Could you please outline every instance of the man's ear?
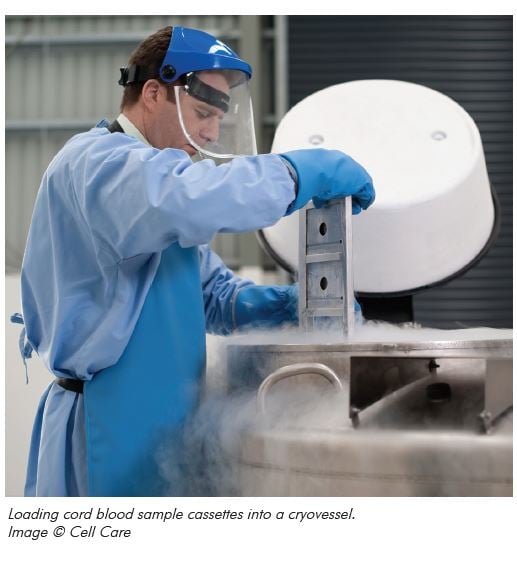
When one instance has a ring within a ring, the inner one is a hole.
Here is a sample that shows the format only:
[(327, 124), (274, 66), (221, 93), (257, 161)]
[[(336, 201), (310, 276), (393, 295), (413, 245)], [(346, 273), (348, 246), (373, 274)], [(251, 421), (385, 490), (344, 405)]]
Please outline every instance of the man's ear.
[(141, 97), (144, 104), (148, 109), (152, 109), (158, 102), (161, 95), (161, 85), (159, 81), (154, 79), (149, 79), (151, 80), (146, 81), (142, 89)]

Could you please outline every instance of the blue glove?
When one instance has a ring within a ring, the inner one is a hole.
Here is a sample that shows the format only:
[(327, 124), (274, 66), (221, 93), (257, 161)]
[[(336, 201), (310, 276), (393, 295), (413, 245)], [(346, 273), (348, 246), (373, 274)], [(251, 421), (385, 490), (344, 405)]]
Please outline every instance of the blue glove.
[[(239, 290), (234, 305), (234, 320), (236, 328), (260, 328), (264, 329), (276, 327), (284, 323), (298, 324), (298, 283), (288, 286), (264, 286), (254, 285), (246, 286)], [(358, 302), (354, 298), (355, 322), (362, 325), (363, 319), (361, 308)]]
[(290, 205), (286, 213), (288, 215), (297, 210), (302, 208), (312, 199), (316, 208), (322, 207), (329, 200), (352, 196), (352, 204), (353, 214), (358, 214), (363, 209), (367, 209), (373, 202), (376, 197), (371, 178), (364, 168), (350, 157), (340, 151), (323, 149), (304, 149), (287, 152), (280, 155), (290, 163), (296, 172), (298, 189), (296, 198)]
[(286, 322), (298, 324), (298, 283), (290, 286), (268, 286), (252, 285), (246, 286), (239, 290), (234, 305), (234, 320), (236, 328), (272, 328)]

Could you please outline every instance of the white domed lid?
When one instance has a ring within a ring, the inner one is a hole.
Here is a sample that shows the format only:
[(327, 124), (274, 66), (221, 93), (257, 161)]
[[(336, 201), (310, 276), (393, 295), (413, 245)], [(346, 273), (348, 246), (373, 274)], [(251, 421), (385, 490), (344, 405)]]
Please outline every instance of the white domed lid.
[[(276, 132), (272, 152), (280, 153), (296, 149), (317, 147), (342, 150), (363, 165), (373, 178), (376, 191), (376, 201), (370, 209), (354, 218), (353, 237), (354, 259), (354, 283), (356, 291), (379, 293), (401, 292), (434, 284), (458, 272), (481, 252), (491, 234), (494, 221), (494, 211), (479, 132), (471, 117), (455, 102), (443, 94), (422, 86), (406, 82), (386, 80), (364, 80), (335, 85), (315, 93), (292, 108), (281, 121)], [(298, 255), (298, 220), (296, 213), (264, 231), (265, 240), (279, 257), (296, 271)]]

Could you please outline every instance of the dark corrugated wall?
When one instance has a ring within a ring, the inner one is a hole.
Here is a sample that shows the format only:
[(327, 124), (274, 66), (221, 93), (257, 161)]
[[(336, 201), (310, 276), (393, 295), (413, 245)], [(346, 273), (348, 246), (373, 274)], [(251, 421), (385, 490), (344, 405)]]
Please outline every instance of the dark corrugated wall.
[(512, 327), (512, 91), (512, 16), (290, 16), (289, 21), (289, 103), (290, 107), (311, 93), (336, 83), (362, 79), (396, 79), (418, 83), (443, 92), (464, 107), (476, 122), (482, 137), (490, 180), (501, 204), (501, 228), (494, 245), (478, 264), (465, 274), (443, 286), (418, 294), (414, 299), (415, 320), (425, 325), (446, 328), (470, 326)]

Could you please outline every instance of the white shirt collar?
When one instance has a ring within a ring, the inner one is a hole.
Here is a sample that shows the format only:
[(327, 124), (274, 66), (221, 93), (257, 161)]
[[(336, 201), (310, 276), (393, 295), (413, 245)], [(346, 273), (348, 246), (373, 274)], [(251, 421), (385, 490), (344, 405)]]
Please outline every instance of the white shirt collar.
[(133, 137), (150, 146), (150, 144), (147, 140), (137, 128), (125, 115), (121, 113), (117, 118), (118, 122), (126, 134)]

